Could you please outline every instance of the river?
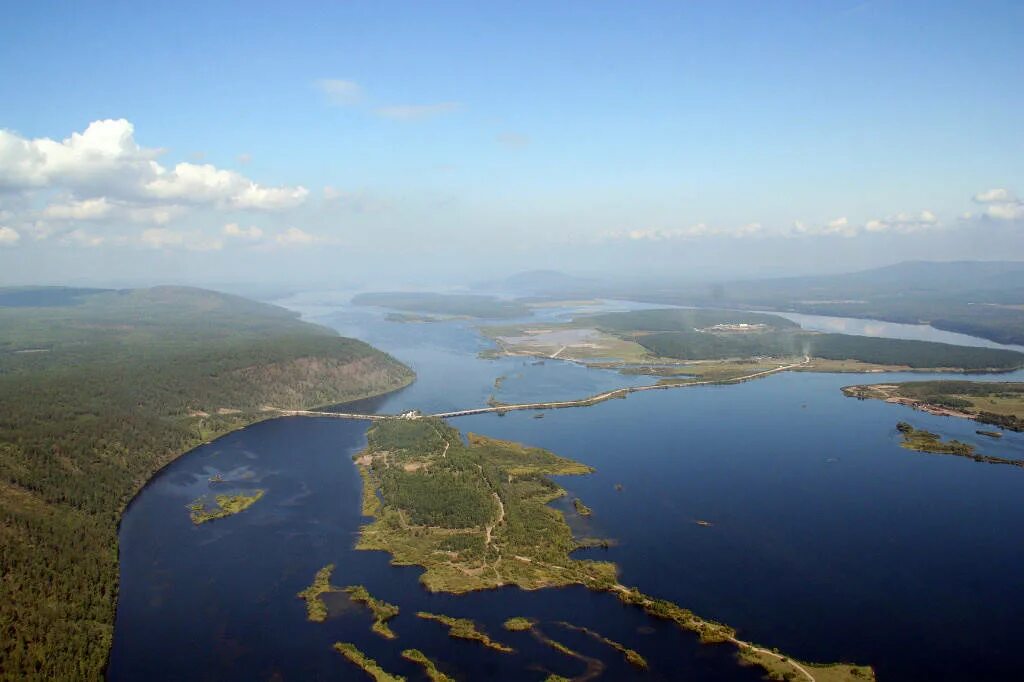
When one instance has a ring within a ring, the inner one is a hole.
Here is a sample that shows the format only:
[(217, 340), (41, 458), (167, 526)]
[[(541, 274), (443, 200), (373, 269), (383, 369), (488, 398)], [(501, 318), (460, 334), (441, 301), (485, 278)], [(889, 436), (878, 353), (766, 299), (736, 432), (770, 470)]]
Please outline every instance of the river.
[[(838, 388), (851, 383), (924, 378), (916, 374), (829, 375), (785, 373), (738, 385), (645, 392), (586, 408), (510, 414), (453, 418), (456, 428), (541, 446), (597, 467), (595, 474), (558, 481), (595, 512), (588, 520), (575, 515), (565, 500), (558, 502), (579, 534), (615, 538), (618, 546), (583, 553), (619, 563), (622, 582), (736, 627), (742, 637), (812, 662), (844, 660), (874, 665), (881, 679), (1010, 679), (1017, 675), (1017, 634), (1024, 625), (1024, 582), (1015, 571), (1024, 561), (1023, 471), (1015, 467), (979, 464), (960, 458), (908, 452), (898, 446), (897, 420), (974, 443), (982, 452), (1024, 458), (1024, 436), (1009, 433), (998, 443), (976, 435), (973, 422), (932, 416), (895, 405), (845, 398)], [(622, 605), (613, 597), (579, 588), (525, 592), (510, 588), (457, 597), (426, 593), (418, 584), (419, 568), (390, 566), (386, 554), (352, 550), (359, 525), (360, 480), (350, 458), (364, 446), (367, 424), (324, 418), (282, 418), (254, 425), (189, 452), (161, 472), (133, 501), (121, 525), (121, 587), (109, 676), (110, 680), (359, 679), (362, 674), (331, 649), (333, 641), (352, 641), (390, 672), (421, 680), (419, 669), (398, 656), (403, 648), (417, 647), (461, 679), (543, 679), (549, 671), (572, 677), (586, 668), (523, 633), (505, 633), (500, 623), (511, 615), (536, 617), (546, 635), (606, 664), (604, 679), (757, 680), (758, 671), (736, 665), (729, 646), (701, 646), (693, 636)], [(347, 407), (391, 414), (414, 408), (430, 412), (480, 405), (493, 393), (504, 402), (574, 398), (647, 380), (559, 361), (478, 357), (489, 345), (469, 322), (396, 323), (377, 310), (349, 307), (346, 293), (314, 292), (282, 301), (305, 316), (388, 351), (417, 370), (419, 380), (405, 390)], [(331, 616), (325, 623), (309, 623), (297, 594), (326, 563), (336, 563), (335, 585), (360, 584), (403, 610), (390, 624), (400, 638), (389, 642), (369, 632), (370, 616), (341, 595), (330, 597)], [(218, 473), (244, 487), (266, 488), (266, 496), (243, 514), (195, 527), (184, 505), (210, 489), (209, 477)], [(477, 619), (494, 638), (517, 648), (512, 656), (448, 637), (443, 626), (414, 617), (420, 609)], [(652, 665), (646, 674), (630, 667), (610, 648), (555, 624), (562, 620), (586, 626), (638, 650)], [(544, 315), (556, 320), (575, 311), (553, 309)], [(630, 307), (617, 301), (598, 308)]]

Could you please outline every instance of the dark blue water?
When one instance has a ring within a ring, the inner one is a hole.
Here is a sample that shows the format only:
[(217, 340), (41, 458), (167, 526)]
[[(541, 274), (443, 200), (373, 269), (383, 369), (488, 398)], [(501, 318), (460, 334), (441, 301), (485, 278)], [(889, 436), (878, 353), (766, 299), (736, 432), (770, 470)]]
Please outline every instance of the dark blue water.
[[(1024, 437), (1009, 433), (999, 442), (976, 435), (974, 422), (926, 415), (901, 406), (845, 398), (838, 389), (849, 383), (917, 378), (921, 375), (843, 375), (785, 374), (739, 385), (648, 392), (582, 409), (469, 417), (452, 420), (459, 429), (540, 445), (598, 468), (593, 476), (560, 478), (560, 483), (594, 509), (591, 519), (569, 518), (578, 534), (616, 538), (618, 546), (585, 554), (619, 563), (622, 582), (739, 628), (740, 636), (808, 660), (869, 662), (883, 679), (1017, 679), (1015, 643), (1024, 623), (1023, 504), (1024, 469), (902, 450), (894, 424), (901, 419), (1002, 456), (1024, 457)], [(352, 550), (359, 525), (359, 479), (350, 457), (365, 444), (365, 423), (291, 417), (265, 422), (225, 437), (179, 459), (153, 480), (127, 510), (121, 529), (121, 587), (110, 679), (360, 679), (363, 674), (330, 649), (334, 641), (352, 641), (392, 672), (423, 680), (417, 667), (399, 658), (402, 648), (418, 647), (461, 679), (543, 679), (549, 671), (572, 677), (585, 671), (584, 663), (562, 656), (523, 633), (505, 633), (500, 623), (510, 615), (538, 617), (545, 634), (606, 663), (605, 680), (638, 676), (613, 650), (554, 624), (565, 619), (630, 645), (651, 661), (650, 679), (758, 680), (758, 672), (735, 665), (730, 647), (700, 646), (692, 636), (621, 605), (612, 596), (575, 589), (528, 592), (506, 589), (457, 597), (427, 594), (418, 584), (419, 569), (390, 567), (386, 554)], [(507, 376), (497, 397), (509, 401), (580, 396), (624, 384), (623, 377), (566, 363), (477, 359), (486, 345), (465, 322), (416, 325), (384, 322), (378, 313), (326, 306), (307, 315), (388, 350), (417, 369), (418, 383), (394, 395), (363, 402), (358, 408), (392, 412), (414, 407), (428, 411), (482, 404), (497, 376)], [(331, 616), (326, 623), (309, 623), (297, 594), (326, 563), (336, 563), (335, 585), (360, 584), (403, 610), (391, 625), (400, 638), (390, 643), (369, 632), (370, 616), (341, 595), (330, 597)], [(184, 506), (211, 487), (209, 476), (224, 474), (224, 489), (266, 488), (266, 496), (243, 514), (194, 527)], [(518, 653), (509, 656), (448, 637), (443, 626), (415, 618), (420, 609), (473, 618)]]

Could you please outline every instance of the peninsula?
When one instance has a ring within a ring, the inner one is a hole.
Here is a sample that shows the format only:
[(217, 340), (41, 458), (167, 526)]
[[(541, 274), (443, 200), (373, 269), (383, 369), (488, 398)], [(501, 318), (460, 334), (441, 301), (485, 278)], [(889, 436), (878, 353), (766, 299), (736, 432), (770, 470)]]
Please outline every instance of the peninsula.
[[(653, 598), (618, 582), (617, 568), (613, 563), (573, 559), (571, 554), (578, 546), (562, 513), (547, 504), (566, 493), (549, 475), (586, 475), (592, 468), (542, 449), (468, 433), (464, 444), (460, 432), (436, 417), (379, 421), (368, 431), (368, 446), (354, 458), (363, 479), (363, 511), (373, 519), (361, 529), (357, 549), (389, 551), (395, 565), (417, 565), (426, 569), (420, 580), (429, 591), (456, 593), (514, 585), (527, 590), (578, 584), (613, 594), (621, 601), (697, 634), (704, 643), (733, 643), (742, 659), (781, 676), (789, 674), (797, 678), (838, 680), (873, 679), (874, 673), (870, 667), (838, 664), (824, 666), (804, 663), (737, 638), (733, 628), (700, 617), (668, 601)], [(529, 622), (512, 622), (513, 629)], [(441, 621), (446, 617), (424, 615)], [(444, 621), (451, 627), (465, 625)]]
[(842, 388), (844, 395), (860, 399), (874, 399), (896, 404), (902, 404), (930, 414), (970, 419), (1014, 431), (1024, 431), (1024, 382), (940, 381), (924, 381), (884, 384), (853, 385)]

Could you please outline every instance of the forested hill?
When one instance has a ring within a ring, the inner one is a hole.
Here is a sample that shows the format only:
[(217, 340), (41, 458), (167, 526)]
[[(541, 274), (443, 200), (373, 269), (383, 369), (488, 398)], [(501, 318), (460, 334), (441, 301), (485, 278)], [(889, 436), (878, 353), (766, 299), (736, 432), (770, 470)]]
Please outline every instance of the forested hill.
[(853, 273), (726, 282), (715, 284), (667, 284), (624, 287), (615, 290), (614, 295), (629, 299), (674, 304), (787, 311), (814, 314), (878, 319), (900, 323), (929, 324), (935, 328), (978, 336), (1001, 343), (1024, 345), (1024, 262), (909, 262)]
[(204, 441), (268, 416), (265, 407), (306, 408), (347, 401), (393, 390), (412, 381), (412, 371), (366, 343), (340, 337), (328, 329), (299, 321), (295, 314), (278, 307), (200, 289), (163, 287), (137, 290), (0, 289), (0, 629), (0, 679), (100, 679), (111, 640), (117, 585), (117, 521), (130, 498), (161, 466)]

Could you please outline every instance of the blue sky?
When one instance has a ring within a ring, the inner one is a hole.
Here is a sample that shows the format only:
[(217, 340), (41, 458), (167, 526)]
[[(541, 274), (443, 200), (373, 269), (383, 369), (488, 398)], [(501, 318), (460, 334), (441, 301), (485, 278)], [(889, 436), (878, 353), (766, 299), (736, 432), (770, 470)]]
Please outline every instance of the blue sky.
[[(7, 136), (0, 144), (0, 255), (6, 279), (117, 276), (191, 279), (213, 268), (230, 280), (253, 270), (291, 282), (314, 272), (321, 280), (349, 259), (354, 273), (392, 267), (438, 276), (453, 269), (512, 270), (537, 264), (577, 271), (610, 267), (774, 272), (853, 268), (912, 257), (1024, 258), (1024, 114), (1024, 4), (1012, 2), (318, 3), (35, 3), (6, 7), (0, 35), (0, 122)], [(104, 120), (128, 122), (130, 142), (108, 167), (45, 164), (25, 172), (28, 156)], [(145, 159), (156, 159), (161, 187), (132, 181)], [(240, 195), (250, 184), (282, 190), (279, 195)], [(212, 169), (199, 179), (177, 163)]]

